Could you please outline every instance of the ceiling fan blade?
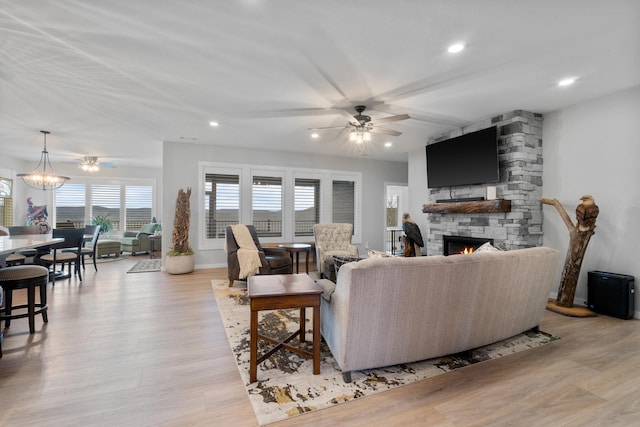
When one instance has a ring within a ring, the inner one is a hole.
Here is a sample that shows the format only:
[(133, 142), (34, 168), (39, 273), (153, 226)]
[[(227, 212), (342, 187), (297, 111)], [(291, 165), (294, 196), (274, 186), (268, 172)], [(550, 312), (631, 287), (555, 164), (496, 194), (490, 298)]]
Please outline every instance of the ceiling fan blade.
[(343, 110), (332, 108), (286, 108), (282, 109), (277, 109), (257, 111), (246, 111), (233, 114), (234, 117), (251, 119), (256, 118), (274, 118), (283, 117), (310, 116), (328, 115), (337, 114), (342, 114)]
[(347, 128), (351, 126), (349, 125), (345, 126), (336, 126), (322, 127), (308, 128), (308, 130), (315, 130), (330, 129)]
[(402, 134), (402, 132), (397, 131), (385, 128), (379, 127), (375, 126), (377, 127), (373, 127), (369, 130), (373, 133), (380, 133), (393, 136), (398, 136)]
[(373, 124), (375, 125), (383, 123), (386, 123), (399, 121), (408, 119), (411, 117), (407, 114), (403, 114), (399, 115), (396, 115), (388, 117), (373, 120)]

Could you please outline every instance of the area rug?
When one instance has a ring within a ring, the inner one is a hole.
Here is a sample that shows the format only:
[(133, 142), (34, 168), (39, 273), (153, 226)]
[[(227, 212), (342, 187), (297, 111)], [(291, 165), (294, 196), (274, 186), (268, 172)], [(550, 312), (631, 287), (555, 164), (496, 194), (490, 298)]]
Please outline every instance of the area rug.
[[(245, 282), (237, 282), (230, 289), (227, 281), (213, 280), (212, 286), (230, 346), (259, 424), (263, 425), (367, 396), (438, 375), (476, 363), (497, 358), (550, 343), (558, 338), (543, 332), (536, 333), (528, 332), (497, 343), (468, 352), (419, 362), (354, 372), (351, 383), (344, 383), (342, 373), (335, 364), (329, 349), (323, 341), (321, 347), (321, 375), (312, 375), (312, 361), (287, 351), (279, 350), (258, 366), (257, 382), (249, 384), (249, 334), (250, 312)], [(299, 310), (260, 311), (259, 326), (263, 335), (282, 338), (297, 330)], [(307, 340), (311, 340), (311, 309), (306, 311), (309, 318), (307, 330)], [(258, 354), (264, 354), (268, 346), (260, 340)]]
[[(123, 260), (128, 258), (130, 256), (125, 254), (121, 254), (120, 256), (109, 255), (107, 256), (99, 257), (95, 260), (97, 264), (114, 262)], [(92, 262), (92, 260), (88, 258), (86, 260), (87, 263)]]
[(152, 272), (161, 271), (162, 263), (162, 259), (153, 259), (151, 260), (143, 260), (138, 262), (132, 267), (126, 273), (133, 273)]

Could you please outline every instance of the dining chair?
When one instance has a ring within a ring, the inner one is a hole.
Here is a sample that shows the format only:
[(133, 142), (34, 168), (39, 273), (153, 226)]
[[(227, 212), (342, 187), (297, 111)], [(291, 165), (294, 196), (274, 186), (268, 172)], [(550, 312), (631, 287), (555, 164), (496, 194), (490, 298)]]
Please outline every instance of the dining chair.
[(82, 247), (85, 231), (84, 227), (79, 229), (54, 229), (52, 232), (52, 238), (64, 238), (63, 242), (53, 244), (50, 247), (51, 252), (40, 257), (40, 260), (44, 265), (53, 267), (53, 273), (51, 276), (52, 285), (55, 286), (56, 276), (56, 272), (55, 268), (57, 264), (61, 264), (64, 271), (64, 264), (68, 264), (68, 271), (69, 279), (72, 273), (71, 266), (74, 265), (73, 273), (78, 275), (79, 280), (82, 281), (82, 276), (80, 268), (81, 260), (80, 251), (64, 252), (64, 249), (78, 249)]
[[(8, 255), (5, 260), (6, 265), (8, 266), (12, 266), (25, 264), (26, 260), (26, 258), (24, 255), (18, 254), (13, 253), (13, 254)], [(9, 236), (9, 230), (4, 227), (0, 226), (0, 236)]]
[[(79, 252), (81, 260), (82, 269), (85, 270), (85, 256), (89, 256), (93, 258), (93, 263), (95, 271), (97, 272), (96, 254), (97, 244), (99, 236), (100, 230), (100, 225), (87, 225), (84, 229), (84, 235), (83, 244), (80, 248), (66, 249), (62, 252), (71, 252), (75, 253)], [(88, 236), (92, 236), (90, 240), (87, 240)]]
[[(38, 226), (8, 226), (9, 236), (24, 235), (39, 234)], [(19, 251), (18, 251), (16, 255), (20, 255), (25, 257), (25, 264), (26, 262), (26, 258), (35, 258), (39, 255), (43, 253), (36, 249), (24, 249)]]

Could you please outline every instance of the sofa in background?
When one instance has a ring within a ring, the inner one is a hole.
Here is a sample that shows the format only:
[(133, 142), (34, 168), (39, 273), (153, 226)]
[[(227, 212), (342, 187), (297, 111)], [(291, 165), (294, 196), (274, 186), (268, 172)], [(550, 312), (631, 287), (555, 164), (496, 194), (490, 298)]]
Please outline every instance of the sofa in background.
[(542, 319), (557, 270), (558, 250), (543, 247), (525, 249), (450, 256), (371, 258), (345, 264), (341, 267), (335, 284), (325, 279), (317, 281), (325, 288), (321, 306), (321, 332), (343, 374), (345, 381), (350, 382), (353, 371), (419, 361), (472, 349), (499, 341), (537, 327)]
[(150, 252), (150, 245), (149, 236), (154, 234), (157, 224), (155, 223), (150, 223), (142, 226), (139, 231), (125, 231), (122, 238), (120, 240), (122, 252), (130, 252), (134, 255), (138, 252)]

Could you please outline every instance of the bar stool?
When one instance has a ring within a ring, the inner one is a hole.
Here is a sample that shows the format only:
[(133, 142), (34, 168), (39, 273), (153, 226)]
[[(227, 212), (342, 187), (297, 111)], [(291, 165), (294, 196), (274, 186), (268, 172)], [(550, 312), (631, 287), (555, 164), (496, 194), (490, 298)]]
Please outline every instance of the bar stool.
[[(29, 327), (30, 333), (35, 333), (35, 314), (42, 314), (44, 323), (48, 323), (47, 310), (47, 291), (46, 286), (48, 282), (49, 274), (49, 270), (45, 267), (33, 265), (23, 265), (0, 269), (0, 286), (2, 287), (4, 295), (4, 308), (0, 315), (0, 323), (4, 319), (6, 328), (10, 328), (10, 323), (12, 319), (27, 317), (29, 318)], [(27, 288), (27, 304), (13, 306), (13, 291), (19, 289)], [(40, 299), (39, 303), (35, 303), (35, 288), (40, 286)], [(19, 310), (21, 309), (27, 309), (27, 313), (12, 314), (12, 310)]]

